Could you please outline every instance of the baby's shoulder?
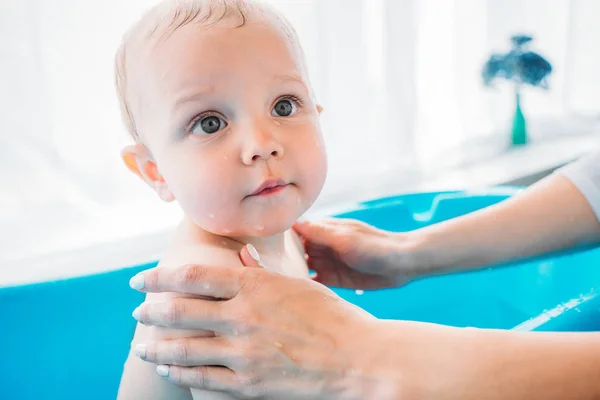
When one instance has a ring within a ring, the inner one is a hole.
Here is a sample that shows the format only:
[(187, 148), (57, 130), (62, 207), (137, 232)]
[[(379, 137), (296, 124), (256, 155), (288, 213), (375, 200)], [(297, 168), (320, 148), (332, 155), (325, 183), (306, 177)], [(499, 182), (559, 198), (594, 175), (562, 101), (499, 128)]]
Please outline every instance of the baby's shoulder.
[[(236, 255), (234, 249), (216, 243), (201, 241), (172, 240), (164, 254), (158, 263), (157, 268), (176, 268), (182, 266), (194, 264), (203, 265), (211, 267), (230, 266), (242, 266), (240, 259)], [(169, 329), (160, 327), (150, 327), (146, 335), (155, 339), (165, 338), (169, 339), (196, 336), (212, 336), (212, 332), (202, 331)], [(184, 293), (166, 292), (160, 293), (148, 293), (145, 298), (150, 301), (164, 301), (170, 299), (182, 297), (189, 297), (189, 295)], [(192, 296), (196, 298), (202, 298), (202, 296)], [(143, 327), (139, 328), (143, 330), (147, 328), (142, 326)]]
[(174, 241), (170, 244), (159, 263), (159, 267), (164, 268), (172, 268), (190, 264), (199, 264), (216, 267), (223, 266), (237, 266), (242, 267), (241, 261), (239, 257), (239, 250), (223, 239), (222, 243), (211, 241), (193, 241), (195, 242), (186, 241), (182, 242)]
[[(233, 245), (225, 241), (222, 242), (194, 240), (196, 241), (180, 240), (173, 240), (169, 245), (165, 252), (159, 261), (157, 268), (176, 268), (187, 265), (201, 265), (209, 267), (243, 267), (239, 255), (240, 250), (236, 249)], [(175, 294), (163, 294), (152, 295), (156, 300), (156, 295), (169, 297), (176, 296)]]

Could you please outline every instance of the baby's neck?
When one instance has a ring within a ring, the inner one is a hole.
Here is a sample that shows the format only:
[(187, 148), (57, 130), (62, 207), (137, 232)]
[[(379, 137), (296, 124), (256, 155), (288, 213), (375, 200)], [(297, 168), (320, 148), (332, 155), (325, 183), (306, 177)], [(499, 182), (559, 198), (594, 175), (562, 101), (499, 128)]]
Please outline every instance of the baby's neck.
[(230, 238), (244, 244), (250, 244), (255, 247), (259, 254), (278, 255), (284, 254), (286, 249), (285, 242), (286, 233), (282, 232), (272, 236), (266, 237), (255, 237), (251, 236), (241, 237), (232, 237)]
[(299, 248), (298, 243), (290, 231), (283, 232), (267, 237), (240, 237), (220, 236), (202, 229), (192, 222), (188, 220), (184, 220), (179, 228), (180, 240), (184, 243), (188, 242), (193, 245), (199, 243), (209, 244), (211, 243), (217, 247), (225, 247), (237, 252), (241, 251), (242, 247), (247, 244), (252, 244), (259, 253), (262, 265), (266, 268), (286, 275), (304, 278), (308, 276), (307, 268), (303, 253)]
[(211, 239), (219, 240), (228, 239), (236, 242), (242, 245), (250, 244), (255, 247), (259, 254), (273, 256), (280, 256), (286, 253), (286, 237), (288, 233), (284, 231), (271, 236), (264, 237), (250, 236), (221, 236), (204, 230), (188, 219), (185, 219), (182, 225), (191, 237), (203, 237), (206, 239)]

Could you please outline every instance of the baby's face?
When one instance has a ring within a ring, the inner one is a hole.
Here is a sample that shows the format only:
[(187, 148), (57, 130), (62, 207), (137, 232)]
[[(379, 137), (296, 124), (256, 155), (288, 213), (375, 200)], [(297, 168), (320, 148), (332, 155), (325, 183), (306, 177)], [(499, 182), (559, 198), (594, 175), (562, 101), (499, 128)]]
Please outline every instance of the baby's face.
[(144, 140), (169, 191), (181, 206), (187, 217), (204, 229), (217, 234), (232, 236), (268, 236), (288, 229), (316, 199), (322, 188), (326, 175), (326, 156), (319, 123), (319, 111), (310, 94), (299, 55), (277, 28), (249, 21), (241, 28), (215, 25), (209, 28), (200, 28), (193, 23), (181, 28), (151, 51), (147, 64), (139, 71), (145, 82), (136, 100), (141, 118), (138, 125)]

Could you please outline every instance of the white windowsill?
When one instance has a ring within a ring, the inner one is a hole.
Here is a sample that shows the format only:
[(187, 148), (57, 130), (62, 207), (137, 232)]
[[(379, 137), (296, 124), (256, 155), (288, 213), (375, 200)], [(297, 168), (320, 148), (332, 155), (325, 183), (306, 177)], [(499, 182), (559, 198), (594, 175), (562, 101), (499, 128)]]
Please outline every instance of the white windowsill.
[[(584, 154), (599, 144), (600, 135), (588, 133), (575, 136), (566, 136), (508, 151), (481, 162), (437, 172), (423, 173), (417, 170), (412, 172), (394, 170), (383, 173), (375, 179), (351, 179), (326, 188), (322, 201), (317, 202), (307, 215), (311, 218), (338, 212), (354, 205), (358, 202), (380, 197), (405, 193), (428, 191), (473, 189), (498, 185), (520, 185), (530, 183)], [(169, 223), (163, 223), (164, 228), (147, 234), (130, 236), (122, 235), (117, 240), (105, 241), (100, 244), (62, 252), (1, 260), (0, 268), (0, 287), (58, 279), (118, 269), (154, 261), (160, 257), (168, 242), (172, 227)], [(119, 216), (112, 216), (112, 229), (119, 232), (118, 220), (125, 227), (133, 222)]]
[(354, 186), (337, 185), (319, 206), (314, 210), (312, 215), (324, 215), (354, 204), (371, 199), (405, 193), (456, 190), (470, 190), (495, 186), (527, 186), (544, 176), (600, 146), (600, 130), (577, 135), (561, 136), (547, 141), (533, 142), (526, 146), (513, 148), (490, 157), (482, 157), (477, 161), (470, 164), (428, 173), (417, 170), (411, 172), (394, 170), (378, 175), (376, 179), (370, 179), (360, 183), (360, 191)]

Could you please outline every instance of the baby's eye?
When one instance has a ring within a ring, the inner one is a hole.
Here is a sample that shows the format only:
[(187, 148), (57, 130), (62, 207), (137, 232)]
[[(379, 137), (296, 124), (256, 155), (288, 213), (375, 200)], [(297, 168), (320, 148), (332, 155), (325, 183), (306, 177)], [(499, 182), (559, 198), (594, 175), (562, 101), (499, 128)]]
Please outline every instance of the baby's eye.
[(275, 105), (272, 111), (272, 116), (279, 117), (287, 117), (293, 114), (297, 111), (297, 105), (293, 100), (289, 99), (280, 99)]
[(226, 127), (227, 123), (222, 119), (217, 116), (209, 115), (198, 120), (192, 127), (191, 132), (195, 134), (213, 134)]

